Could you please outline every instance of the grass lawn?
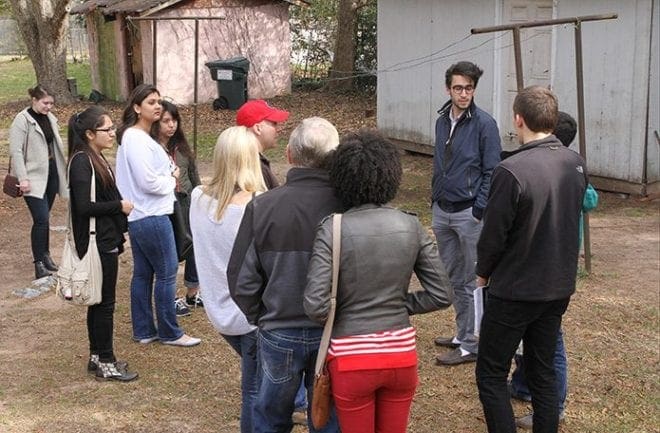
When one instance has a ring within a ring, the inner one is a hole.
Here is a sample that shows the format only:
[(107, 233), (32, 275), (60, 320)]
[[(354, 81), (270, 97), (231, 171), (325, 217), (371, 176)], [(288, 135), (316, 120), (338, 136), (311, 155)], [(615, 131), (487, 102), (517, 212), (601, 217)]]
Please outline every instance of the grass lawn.
[[(4, 60), (0, 60), (0, 83), (2, 83), (2, 89), (0, 92), (0, 104), (8, 102), (23, 100), (28, 100), (27, 90), (36, 84), (36, 77), (34, 69), (31, 62), (28, 58), (23, 58), (14, 60), (5, 58)], [(88, 96), (91, 90), (91, 76), (89, 63), (67, 63), (67, 76), (76, 78), (77, 82), (78, 94), (82, 96)]]

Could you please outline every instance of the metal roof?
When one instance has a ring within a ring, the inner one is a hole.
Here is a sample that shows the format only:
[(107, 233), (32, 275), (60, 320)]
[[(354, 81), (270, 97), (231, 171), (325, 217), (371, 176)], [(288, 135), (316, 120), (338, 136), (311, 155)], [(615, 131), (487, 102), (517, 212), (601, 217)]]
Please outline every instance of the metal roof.
[[(76, 5), (70, 9), (70, 14), (86, 14), (97, 8), (101, 9), (102, 13), (106, 15), (110, 15), (120, 13), (135, 13), (140, 14), (155, 8), (164, 9), (179, 3), (184, 0), (88, 0), (80, 4)], [(294, 5), (301, 6), (305, 6), (309, 5), (309, 0), (280, 0)]]

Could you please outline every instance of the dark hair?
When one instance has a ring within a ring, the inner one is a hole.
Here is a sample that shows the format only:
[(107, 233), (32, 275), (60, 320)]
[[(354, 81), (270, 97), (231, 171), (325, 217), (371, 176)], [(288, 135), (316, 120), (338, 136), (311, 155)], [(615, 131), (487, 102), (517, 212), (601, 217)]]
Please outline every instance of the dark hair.
[(543, 132), (552, 133), (557, 125), (558, 115), (558, 102), (556, 97), (551, 91), (544, 87), (536, 85), (530, 86), (520, 91), (514, 99), (513, 108), (514, 114), (520, 115), (524, 120), (528, 128), (533, 132)]
[(68, 122), (68, 153), (69, 163), (77, 152), (84, 152), (91, 160), (97, 177), (101, 178), (101, 183), (106, 187), (113, 183), (113, 178), (109, 172), (107, 163), (102, 155), (91, 148), (86, 132), (89, 131), (96, 133), (96, 129), (103, 125), (103, 116), (110, 116), (102, 107), (95, 105), (89, 107), (83, 111), (72, 115)]
[(129, 96), (127, 103), (122, 115), (122, 123), (117, 132), (117, 139), (119, 144), (121, 144), (121, 139), (125, 130), (136, 124), (138, 120), (137, 114), (132, 107), (135, 105), (140, 105), (147, 97), (153, 93), (161, 94), (153, 84), (141, 84), (135, 87)]
[(564, 146), (569, 147), (576, 135), (577, 131), (577, 124), (575, 119), (569, 114), (563, 111), (559, 111), (557, 124), (553, 132), (553, 133), (559, 140)]
[(34, 88), (32, 88), (28, 89), (28, 93), (31, 98), (34, 98), (38, 100), (44, 98), (48, 96), (52, 96), (51, 92), (49, 92), (46, 88), (41, 85), (37, 83)]
[(452, 76), (457, 75), (464, 76), (469, 78), (473, 81), (474, 87), (477, 87), (478, 82), (484, 71), (475, 64), (467, 61), (461, 61), (450, 66), (447, 70), (445, 74), (445, 83), (447, 88), (451, 88)]
[(370, 203), (381, 205), (391, 201), (396, 195), (402, 178), (402, 168), (397, 147), (375, 130), (362, 129), (343, 138), (329, 162), (329, 171), (330, 179), (343, 205), (348, 208)]
[[(161, 103), (162, 109), (161, 120), (164, 113), (169, 113), (177, 123), (177, 128), (173, 136), (169, 138), (167, 145), (167, 153), (172, 154), (177, 150), (186, 157), (192, 161), (194, 158), (194, 154), (188, 143), (181, 124), (181, 117), (178, 109), (176, 105), (168, 101), (162, 100)], [(151, 136), (157, 141), (159, 142), (160, 122), (154, 122), (151, 129)]]

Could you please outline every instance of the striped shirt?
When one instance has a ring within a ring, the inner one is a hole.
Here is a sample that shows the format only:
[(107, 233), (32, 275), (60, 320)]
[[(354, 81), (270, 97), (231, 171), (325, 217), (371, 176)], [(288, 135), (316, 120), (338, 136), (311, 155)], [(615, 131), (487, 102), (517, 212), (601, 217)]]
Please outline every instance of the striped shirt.
[(349, 336), (331, 339), (328, 355), (328, 360), (337, 360), (339, 371), (346, 371), (372, 369), (407, 367), (416, 365), (417, 361), (416, 348), (416, 330), (412, 326), (401, 329), (368, 334)]

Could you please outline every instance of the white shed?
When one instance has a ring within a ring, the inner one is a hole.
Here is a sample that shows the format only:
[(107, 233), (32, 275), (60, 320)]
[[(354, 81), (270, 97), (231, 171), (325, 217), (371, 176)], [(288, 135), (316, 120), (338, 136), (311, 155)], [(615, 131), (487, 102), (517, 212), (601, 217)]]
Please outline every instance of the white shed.
[[(493, 114), (499, 125), (504, 147), (510, 149), (517, 146), (511, 118), (511, 106), (516, 93), (515, 65), (511, 32), (470, 35), (470, 29), (518, 22), (614, 13), (618, 14), (618, 20), (582, 22), (582, 35), (584, 70), (585, 119), (587, 159), (592, 183), (600, 189), (640, 194), (660, 192), (660, 103), (659, 30), (660, 0), (426, 0), (379, 0), (378, 5), (378, 95), (377, 120), (379, 129), (406, 149), (432, 154), (434, 142), (434, 126), (438, 110), (448, 98), (444, 83), (444, 72), (451, 64), (461, 60), (473, 61), (485, 70), (474, 96), (476, 104)], [(521, 29), (523, 65), (525, 86), (533, 84), (550, 85), (559, 98), (561, 109), (577, 117), (574, 25)], [(578, 150), (577, 138), (572, 147)]]

